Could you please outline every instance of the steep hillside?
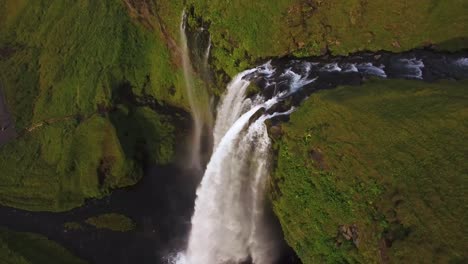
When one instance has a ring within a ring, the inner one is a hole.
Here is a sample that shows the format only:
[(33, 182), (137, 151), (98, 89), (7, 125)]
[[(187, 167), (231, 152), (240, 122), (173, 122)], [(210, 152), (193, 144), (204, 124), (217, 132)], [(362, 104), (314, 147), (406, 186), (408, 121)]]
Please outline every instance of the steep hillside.
[(177, 111), (170, 113), (165, 104), (187, 109), (183, 93), (181, 71), (171, 57), (169, 47), (156, 29), (148, 27), (132, 18), (128, 6), (120, 0), (90, 1), (23, 1), (0, 0), (0, 81), (5, 90), (6, 99), (20, 137), (0, 149), (0, 204), (32, 210), (45, 210), (62, 211), (78, 206), (87, 198), (104, 196), (110, 189), (134, 184), (142, 175), (142, 166), (146, 163), (166, 164), (173, 159), (175, 125), (178, 121)]

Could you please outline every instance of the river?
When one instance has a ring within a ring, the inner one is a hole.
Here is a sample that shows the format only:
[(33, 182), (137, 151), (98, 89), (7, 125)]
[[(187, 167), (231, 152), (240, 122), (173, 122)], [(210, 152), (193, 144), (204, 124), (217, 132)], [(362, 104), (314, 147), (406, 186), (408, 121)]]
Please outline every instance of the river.
[[(147, 169), (142, 181), (132, 187), (114, 191), (108, 198), (87, 201), (85, 206), (63, 213), (29, 212), (0, 206), (0, 226), (5, 226), (13, 230), (40, 233), (60, 243), (80, 257), (92, 263), (165, 263), (165, 258), (176, 253), (195, 260), (194, 264), (207, 260), (214, 261), (218, 258), (229, 261), (267, 263), (275, 261), (286, 264), (298, 262), (287, 247), (277, 246), (283, 242), (281, 237), (263, 237), (269, 229), (257, 234), (253, 232), (265, 224), (265, 216), (272, 217), (268, 208), (263, 207), (264, 186), (268, 172), (267, 160), (269, 147), (268, 139), (263, 121), (274, 117), (280, 112), (291, 111), (291, 106), (300, 108), (300, 103), (314, 91), (333, 88), (339, 85), (358, 85), (370, 78), (401, 78), (432, 82), (441, 79), (468, 79), (468, 56), (467, 52), (453, 53), (440, 53), (422, 50), (397, 54), (384, 52), (355, 54), (347, 57), (287, 58), (276, 59), (241, 73), (230, 85), (218, 112), (218, 116), (228, 111), (225, 117), (219, 118), (214, 133), (214, 153), (207, 167), (202, 185), (196, 192), (200, 177), (195, 170), (183, 170), (180, 166), (152, 167)], [(129, 216), (137, 223), (136, 231), (122, 233), (89, 228), (73, 231), (65, 230), (62, 224), (72, 221), (82, 221), (91, 216), (110, 212), (119, 213)], [(0, 86), (0, 124), (14, 134), (14, 129)], [(256, 83), (260, 88), (260, 92), (254, 96), (246, 94), (245, 90), (250, 83)], [(279, 247), (286, 248), (272, 259), (262, 253), (273, 251)], [(262, 243), (266, 241), (275, 242), (267, 249), (258, 247), (258, 242)], [(242, 94), (230, 96), (229, 90), (244, 89)], [(213, 255), (200, 252), (204, 246), (209, 246)], [(262, 156), (262, 162), (252, 164), (249, 159)], [(230, 233), (226, 225), (236, 226), (239, 230)], [(0, 144), (10, 137), (0, 134)], [(246, 168), (257, 168), (246, 174)], [(239, 176), (248, 177), (239, 181)], [(227, 175), (225, 165), (230, 169)], [(218, 185), (224, 188), (214, 190)], [(229, 252), (231, 247), (237, 251)]]

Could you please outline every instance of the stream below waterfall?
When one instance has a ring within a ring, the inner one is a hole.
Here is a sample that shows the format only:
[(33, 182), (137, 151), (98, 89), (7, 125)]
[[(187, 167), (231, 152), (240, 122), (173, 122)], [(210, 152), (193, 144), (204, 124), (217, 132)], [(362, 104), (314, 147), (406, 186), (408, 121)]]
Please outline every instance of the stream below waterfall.
[[(270, 142), (265, 121), (271, 118), (275, 122), (287, 120), (287, 116), (307, 97), (316, 90), (333, 88), (339, 85), (358, 85), (370, 78), (401, 78), (432, 82), (441, 79), (468, 79), (468, 53), (443, 53), (421, 50), (397, 54), (383, 52), (354, 54), (348, 57), (326, 57), (299, 59), (281, 58), (242, 72), (231, 81), (218, 107), (213, 135), (214, 149), (201, 183), (197, 190), (199, 175), (176, 166), (149, 168), (141, 182), (130, 188), (114, 191), (108, 198), (88, 201), (85, 206), (63, 213), (29, 212), (0, 206), (0, 225), (18, 231), (40, 233), (58, 242), (78, 256), (92, 263), (165, 263), (169, 262), (193, 264), (242, 263), (296, 263), (281, 236), (281, 232), (266, 199), (266, 183), (270, 167)], [(68, 231), (64, 229), (63, 223), (73, 221), (81, 221), (91, 216), (110, 212), (122, 213), (133, 219), (137, 225), (136, 230), (124, 233), (91, 229)], [(254, 82), (261, 90), (255, 95), (247, 94), (247, 87)]]

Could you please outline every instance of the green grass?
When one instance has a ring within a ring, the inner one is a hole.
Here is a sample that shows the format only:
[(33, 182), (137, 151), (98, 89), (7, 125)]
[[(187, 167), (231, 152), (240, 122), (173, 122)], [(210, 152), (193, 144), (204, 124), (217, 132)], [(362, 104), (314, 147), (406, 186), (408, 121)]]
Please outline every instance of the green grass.
[(430, 0), (411, 1), (399, 0), (390, 1), (382, 0), (333, 0), (323, 1), (289, 0), (259, 1), (239, 0), (226, 5), (224, 1), (209, 0), (207, 1), (189, 1), (195, 8), (196, 14), (211, 23), (210, 28), (214, 45), (213, 62), (216, 67), (225, 71), (231, 76), (253, 64), (260, 58), (283, 56), (291, 53), (297, 56), (309, 56), (322, 54), (327, 48), (335, 55), (345, 55), (352, 52), (367, 50), (380, 50), (401, 51), (433, 44), (440, 44), (438, 48), (452, 50), (468, 47), (468, 3), (463, 0), (434, 1)]
[[(280, 220), (288, 243), (294, 248), (304, 263), (378, 263), (383, 258), (393, 263), (461, 263), (466, 261), (466, 213), (463, 206), (465, 200), (468, 169), (466, 162), (468, 119), (467, 81), (457, 82), (445, 81), (432, 84), (412, 81), (393, 80), (389, 81), (371, 81), (360, 87), (343, 87), (314, 94), (291, 116), (291, 120), (283, 126), (284, 136), (275, 143), (278, 150), (277, 164), (273, 179), (273, 190), (274, 209)], [(355, 224), (359, 231), (359, 242), (357, 246), (338, 235), (338, 226)], [(387, 239), (387, 247), (381, 245)]]
[[(163, 39), (155, 32), (131, 19), (122, 1), (116, 0), (90, 1), (0, 0), (0, 81), (5, 89), (8, 106), (12, 111), (17, 129), (24, 135), (0, 149), (0, 204), (30, 210), (64, 211), (83, 204), (85, 198), (98, 198), (108, 194), (111, 189), (134, 184), (142, 175), (142, 167), (146, 164), (165, 164), (172, 161), (174, 148), (174, 134), (173, 119), (145, 107), (141, 108), (131, 106), (115, 105), (126, 99), (119, 94), (122, 87), (129, 87), (131, 94), (155, 97), (157, 101), (187, 108), (181, 87), (174, 84), (181, 83), (180, 70), (169, 61), (170, 52)], [(115, 108), (119, 109), (108, 114), (97, 114), (103, 110)], [(121, 114), (121, 108), (131, 108), (127, 114)], [(32, 133), (25, 132), (34, 127)], [(143, 147), (139, 154), (137, 147)]]
[(87, 263), (74, 256), (68, 251), (54, 242), (41, 235), (29, 233), (22, 233), (10, 231), (0, 227), (0, 263), (5, 264), (42, 264), (46, 263), (51, 264), (83, 264)]
[(142, 168), (144, 164), (167, 164), (173, 160), (174, 136), (173, 119), (167, 116), (158, 114), (147, 107), (141, 108), (132, 108), (131, 112), (124, 114), (119, 111), (112, 112), (109, 117), (94, 115), (90, 118), (80, 122), (74, 119), (43, 126), (31, 132), (4, 146), (0, 150), (0, 166), (2, 170), (0, 177), (0, 204), (36, 211), (46, 210), (55, 211), (64, 211), (81, 205), (86, 198), (98, 198), (108, 194), (111, 189), (132, 185), (142, 177)]
[(112, 94), (121, 83), (129, 82), (135, 94), (149, 94), (163, 101), (182, 107), (187, 107), (180, 85), (172, 89), (175, 84), (181, 83), (180, 69), (172, 67), (169, 56), (169, 51), (164, 42), (156, 33), (131, 20), (122, 2), (118, 0), (92, 1), (21, 1), (26, 4), (22, 5), (10, 0), (1, 0), (0, 4), (6, 15), (1, 23), (0, 47), (8, 47), (16, 50), (7, 59), (0, 62), (0, 78), (7, 90), (6, 94), (20, 127), (24, 126), (33, 121), (79, 113), (86, 114), (96, 110), (98, 105), (109, 105)]
[(105, 214), (89, 218), (84, 222), (95, 227), (99, 229), (107, 229), (112, 231), (121, 232), (126, 232), (131, 231), (135, 229), (135, 224), (133, 220), (123, 215), (118, 214), (114, 213), (108, 213), (110, 214)]
[[(119, 88), (128, 87), (133, 95), (153, 96), (159, 103), (188, 109), (180, 60), (179, 37), (180, 16), (184, 8), (194, 7), (195, 16), (209, 23), (213, 47), (211, 62), (216, 73), (216, 87), (206, 88), (197, 75), (195, 86), (198, 100), (204, 105), (209, 105), (206, 89), (218, 96), (225, 85), (224, 73), (232, 75), (266, 57), (290, 54), (305, 56), (320, 54), (326, 47), (336, 54), (345, 54), (363, 49), (401, 51), (430, 43), (443, 44), (441, 48), (452, 49), (466, 47), (467, 26), (467, 4), (464, 0), (437, 1), (427, 0), (415, 1), (306, 1), (298, 0), (254, 1), (240, 0), (227, 5), (222, 1), (138, 1), (140, 14), (131, 14), (122, 0), (84, 1), (60, 0), (0, 0), (0, 79), (19, 132), (47, 120), (56, 121), (38, 128), (31, 133), (0, 149), (0, 204), (34, 210), (47, 210), (62, 211), (82, 204), (84, 199), (105, 196), (110, 189), (134, 184), (141, 176), (142, 166), (148, 163), (169, 163), (174, 155), (174, 122), (172, 118), (147, 109), (126, 105), (119, 105)], [(117, 108), (110, 115), (98, 116), (99, 109)], [(194, 16), (190, 18), (192, 26), (199, 26)], [(204, 113), (206, 121), (210, 121), (209, 115)]]

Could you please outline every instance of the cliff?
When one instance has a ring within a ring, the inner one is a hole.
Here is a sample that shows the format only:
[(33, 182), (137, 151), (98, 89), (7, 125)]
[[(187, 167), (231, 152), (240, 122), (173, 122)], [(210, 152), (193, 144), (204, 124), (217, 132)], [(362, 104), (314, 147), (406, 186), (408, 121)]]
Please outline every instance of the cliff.
[(463, 202), (466, 170), (464, 132), (466, 128), (467, 101), (466, 90), (468, 82), (445, 81), (432, 84), (413, 81), (389, 80), (385, 81), (371, 81), (360, 87), (343, 87), (314, 94), (291, 116), (291, 120), (283, 126), (283, 136), (276, 143), (278, 152), (273, 181), (273, 193), (274, 209), (280, 219), (287, 241), (296, 251), (304, 263), (458, 263), (467, 258), (463, 243)]
[[(353, 52), (384, 50), (396, 52), (423, 47), (452, 51), (468, 47), (468, 6), (465, 0), (432, 1), (378, 0), (324, 0), (227, 1), (115, 0), (86, 1), (56, 0), (0, 0), (0, 78), (8, 109), (12, 114), (18, 137), (0, 148), (0, 205), (38, 211), (63, 211), (83, 205), (85, 199), (103, 197), (114, 189), (135, 184), (142, 176), (144, 167), (149, 164), (166, 164), (175, 161), (176, 142), (182, 142), (187, 133), (189, 105), (185, 94), (179, 34), (182, 10), (187, 10), (189, 31), (193, 34), (202, 30), (209, 31), (212, 48), (209, 60), (213, 77), (210, 84), (204, 84), (201, 70), (196, 68), (195, 86), (198, 91), (206, 85), (213, 98), (219, 97), (231, 76), (268, 58), (286, 56), (345, 55)], [(465, 174), (463, 134), (466, 116), (465, 96), (462, 87), (468, 83), (442, 82), (434, 84), (399, 81), (378, 82), (373, 80), (362, 87), (345, 87), (312, 95), (284, 127), (284, 136), (276, 140), (278, 154), (272, 184), (274, 206), (288, 241), (305, 263), (326, 262), (335, 263), (414, 262), (414, 255), (443, 262), (465, 260), (460, 222), (452, 219), (463, 219), (460, 177)], [(197, 43), (189, 43), (190, 48), (197, 47)]]

